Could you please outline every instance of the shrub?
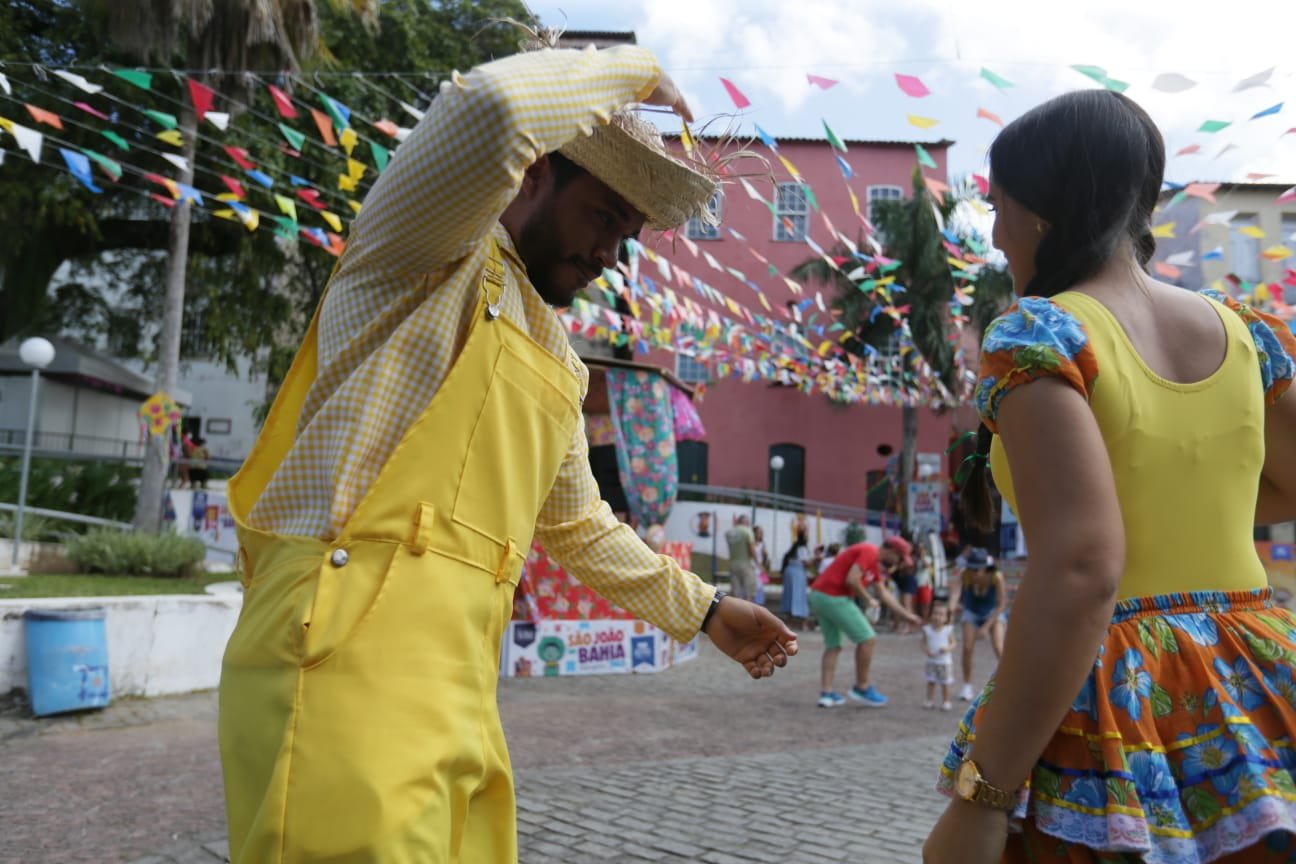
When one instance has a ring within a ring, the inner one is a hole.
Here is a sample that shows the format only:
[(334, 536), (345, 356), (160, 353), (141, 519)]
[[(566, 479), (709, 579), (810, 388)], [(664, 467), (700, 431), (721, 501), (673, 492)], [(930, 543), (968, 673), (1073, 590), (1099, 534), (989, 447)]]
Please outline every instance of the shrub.
[[(26, 505), (127, 522), (133, 518), (137, 496), (137, 485), (140, 472), (138, 467), (120, 463), (101, 461), (78, 461), (43, 458), (33, 458), (30, 469)], [(0, 457), (0, 501), (16, 502), (20, 483), (20, 458), (16, 456)]]
[(154, 576), (184, 576), (194, 572), (205, 558), (205, 548), (201, 540), (169, 534), (156, 535), (105, 531), (94, 531), (72, 540), (67, 549), (68, 556), (82, 572)]

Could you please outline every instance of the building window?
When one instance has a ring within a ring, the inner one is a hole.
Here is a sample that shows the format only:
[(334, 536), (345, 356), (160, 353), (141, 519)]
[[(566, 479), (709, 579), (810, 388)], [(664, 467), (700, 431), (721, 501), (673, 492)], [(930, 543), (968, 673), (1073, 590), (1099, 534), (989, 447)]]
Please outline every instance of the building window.
[(231, 434), (232, 426), (232, 420), (228, 418), (209, 418), (206, 422), (206, 431), (208, 435), (227, 435)]
[(689, 384), (706, 383), (710, 381), (709, 370), (706, 365), (695, 358), (681, 353), (676, 353), (676, 376), (682, 381)]
[(1258, 227), (1258, 220), (1256, 214), (1240, 214), (1230, 223), (1230, 237), (1229, 262), (1230, 272), (1242, 280), (1253, 283), (1260, 280), (1260, 240), (1245, 233), (1240, 229)]
[(809, 206), (805, 188), (799, 183), (781, 183), (777, 185), (774, 220), (774, 239), (778, 241), (803, 241), (807, 236)]
[(877, 203), (884, 201), (898, 201), (904, 199), (904, 193), (902, 187), (890, 185), (881, 185), (877, 186), (868, 186), (867, 191), (868, 219), (877, 227)]
[(715, 240), (720, 239), (719, 223), (722, 216), (722, 210), (723, 192), (718, 190), (709, 201), (707, 205), (708, 210), (714, 218), (717, 224), (713, 225), (697, 218), (690, 219), (686, 224), (685, 234), (689, 239), (698, 240)]

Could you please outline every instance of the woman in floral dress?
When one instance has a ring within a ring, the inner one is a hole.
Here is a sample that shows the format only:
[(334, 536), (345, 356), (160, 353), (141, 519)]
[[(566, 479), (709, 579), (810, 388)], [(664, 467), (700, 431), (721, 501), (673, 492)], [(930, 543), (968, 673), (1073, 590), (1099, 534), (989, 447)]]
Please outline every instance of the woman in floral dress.
[(1253, 526), (1296, 519), (1296, 397), (1281, 398), (1293, 379), (1296, 339), (1287, 325), (1215, 290), (1197, 294), (1152, 280), (1144, 270), (1156, 247), (1149, 230), (1162, 184), (1164, 142), (1147, 114), (1120, 94), (1096, 89), (1061, 96), (1023, 115), (1000, 134), (990, 153), (995, 245), (1005, 253), (1021, 301), (987, 329), (975, 399), (983, 424), (965, 498), (977, 518), (989, 511), (985, 468), (1020, 518), (1031, 553), (1014, 605), (999, 670), (964, 718), (942, 767), (940, 785), (954, 796), (923, 850), (930, 864), (985, 864), (992, 861), (1178, 864), (1296, 861), (1296, 617), (1274, 605), (1253, 541)]

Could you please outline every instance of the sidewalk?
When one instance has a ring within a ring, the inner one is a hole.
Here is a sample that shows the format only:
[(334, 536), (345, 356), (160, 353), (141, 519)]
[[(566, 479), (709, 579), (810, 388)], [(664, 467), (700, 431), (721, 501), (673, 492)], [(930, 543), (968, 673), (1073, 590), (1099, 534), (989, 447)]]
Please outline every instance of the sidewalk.
[[(517, 776), (521, 864), (601, 862), (707, 862), (713, 864), (843, 861), (895, 864), (918, 861), (922, 839), (944, 804), (931, 789), (937, 764), (960, 715), (922, 710), (922, 657), (915, 637), (881, 636), (872, 680), (893, 699), (886, 709), (814, 708), (821, 642), (814, 632), (803, 636), (802, 654), (770, 680), (754, 682), (705, 642), (697, 660), (658, 675), (506, 680), (500, 687), (500, 702)], [(217, 864), (227, 853), (215, 732), (216, 698), (211, 693), (121, 702), (98, 713), (34, 720), (0, 704), (0, 790), (0, 857), (0, 862), (132, 862), (136, 864)], [(977, 656), (978, 680), (984, 680), (994, 660), (984, 645)], [(847, 686), (850, 665), (844, 657), (837, 686)]]

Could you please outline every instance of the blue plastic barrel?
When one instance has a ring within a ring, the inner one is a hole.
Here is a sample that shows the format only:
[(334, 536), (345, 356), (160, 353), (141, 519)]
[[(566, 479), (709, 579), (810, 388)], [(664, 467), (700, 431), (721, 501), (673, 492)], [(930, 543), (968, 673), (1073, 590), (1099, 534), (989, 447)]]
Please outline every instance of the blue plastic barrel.
[(106, 706), (110, 700), (110, 690), (105, 617), (105, 611), (101, 606), (58, 609), (32, 609), (24, 612), (24, 633), (28, 664), (28, 692), (34, 715), (39, 716)]

